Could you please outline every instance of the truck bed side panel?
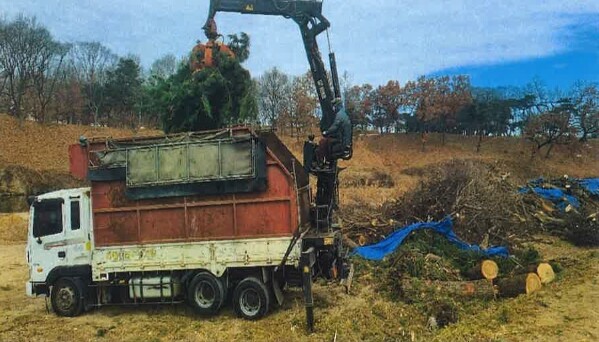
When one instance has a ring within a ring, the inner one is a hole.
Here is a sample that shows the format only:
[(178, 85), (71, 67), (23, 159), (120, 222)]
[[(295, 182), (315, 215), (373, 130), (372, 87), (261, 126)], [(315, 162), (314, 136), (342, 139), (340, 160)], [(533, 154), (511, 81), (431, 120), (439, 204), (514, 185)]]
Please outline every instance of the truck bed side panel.
[(298, 227), (298, 202), (293, 177), (276, 157), (268, 150), (267, 157), (267, 189), (263, 192), (208, 196), (192, 196), (138, 200), (130, 200), (125, 196), (126, 186), (125, 181), (92, 181), (92, 198), (94, 217), (94, 234), (96, 246), (116, 246), (120, 245), (199, 241), (278, 237), (290, 236)]
[[(182, 270), (191, 269), (205, 269), (220, 277), (227, 268), (235, 267), (275, 266), (280, 264), (291, 241), (290, 236), (281, 238), (245, 239), (167, 244), (155, 245), (142, 245), (99, 247), (94, 251), (92, 265), (92, 278), (97, 281), (108, 279), (110, 273), (119, 272), (141, 272)], [(300, 243), (295, 245), (285, 263), (289, 265), (297, 265), (300, 255)]]

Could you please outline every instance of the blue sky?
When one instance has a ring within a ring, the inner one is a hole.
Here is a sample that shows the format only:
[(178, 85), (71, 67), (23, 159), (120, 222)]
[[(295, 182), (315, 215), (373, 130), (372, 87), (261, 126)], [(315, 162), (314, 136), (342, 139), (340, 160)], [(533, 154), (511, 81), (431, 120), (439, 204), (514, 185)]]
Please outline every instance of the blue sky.
[[(444, 1), (392, 0), (325, 0), (323, 11), (333, 25), (330, 32), (340, 71), (347, 70), (353, 83), (381, 84), (392, 78), (403, 83), (424, 74), (466, 73), (471, 75), (473, 84), (481, 86), (523, 85), (536, 76), (551, 86), (567, 87), (575, 80), (599, 81), (599, 0), (448, 0)], [(0, 14), (9, 18), (18, 13), (37, 17), (58, 39), (66, 41), (100, 41), (120, 55), (132, 53), (140, 56), (143, 64), (148, 66), (157, 58), (169, 52), (179, 56), (187, 54), (198, 39), (204, 40), (201, 28), (207, 15), (208, 0), (148, 0), (144, 1), (108, 0), (0, 0)], [(275, 65), (290, 74), (300, 74), (308, 68), (298, 29), (292, 21), (284, 18), (223, 13), (216, 16), (220, 32), (225, 34), (246, 31), (252, 38), (251, 55), (245, 66), (256, 76)], [(326, 41), (319, 42), (324, 55), (328, 52)]]

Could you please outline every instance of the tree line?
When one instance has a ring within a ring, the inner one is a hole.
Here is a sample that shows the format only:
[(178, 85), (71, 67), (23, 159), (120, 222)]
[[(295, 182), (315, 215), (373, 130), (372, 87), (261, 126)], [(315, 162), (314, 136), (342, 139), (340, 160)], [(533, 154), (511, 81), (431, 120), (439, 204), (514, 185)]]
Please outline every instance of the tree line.
[[(289, 135), (301, 136), (314, 129), (318, 120), (319, 105), (310, 73), (291, 77), (275, 67), (254, 78), (239, 64), (249, 57), (249, 37), (245, 34), (228, 36), (228, 45), (238, 57), (236, 61), (223, 59), (213, 71), (192, 72), (189, 67), (189, 56), (179, 59), (170, 54), (157, 59), (146, 71), (140, 64), (139, 58), (133, 55), (119, 56), (99, 42), (81, 42), (67, 43), (56, 40), (49, 31), (34, 19), (20, 15), (9, 21), (0, 19), (0, 111), (6, 112), (22, 121), (27, 119), (40, 121), (130, 127), (149, 126), (171, 131), (211, 128), (238, 123), (256, 123), (272, 126)], [(436, 132), (479, 136), (524, 136), (539, 148), (596, 137), (599, 132), (599, 91), (596, 83), (577, 82), (568, 90), (550, 89), (537, 79), (522, 87), (481, 88), (472, 85), (467, 76), (423, 76), (403, 84), (393, 79), (382, 85), (352, 84), (348, 73), (343, 73), (341, 81), (345, 106), (355, 128), (362, 131), (395, 132)]]

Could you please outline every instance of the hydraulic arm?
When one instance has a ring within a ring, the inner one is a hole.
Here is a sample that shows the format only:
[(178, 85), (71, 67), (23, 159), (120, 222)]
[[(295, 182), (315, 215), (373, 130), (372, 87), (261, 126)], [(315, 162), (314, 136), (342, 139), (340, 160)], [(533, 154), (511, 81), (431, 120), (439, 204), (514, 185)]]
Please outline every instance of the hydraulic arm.
[(322, 15), (322, 1), (310, 0), (211, 0), (208, 19), (204, 28), (208, 33), (214, 24), (214, 17), (217, 12), (231, 12), (249, 14), (275, 15), (293, 19), (299, 26), (319, 100), (322, 112), (322, 118), (320, 124), (321, 131), (325, 131), (333, 122), (335, 118), (335, 110), (331, 101), (336, 97), (340, 97), (339, 83), (334, 52), (329, 54), (333, 90), (331, 87), (316, 39), (318, 35), (327, 29), (330, 25), (329, 21)]
[[(299, 26), (322, 112), (322, 117), (320, 121), (320, 129), (323, 133), (328, 130), (336, 119), (336, 110), (332, 100), (341, 97), (334, 53), (329, 54), (332, 83), (330, 81), (318, 47), (317, 36), (328, 29), (330, 25), (329, 21), (322, 15), (322, 0), (211, 0), (209, 14), (204, 29), (208, 38), (213, 41), (218, 35), (214, 18), (217, 12), (231, 12), (249, 14), (272, 15), (281, 16), (294, 20)], [(326, 156), (326, 166), (314, 166), (322, 162), (322, 158), (318, 157), (317, 149), (326, 152), (328, 139), (321, 140), (321, 144), (318, 148), (312, 137), (304, 144), (304, 166), (307, 171), (317, 176), (317, 192), (315, 200), (315, 225), (319, 231), (331, 230), (333, 213), (338, 208), (338, 174), (337, 159), (351, 159), (351, 145), (343, 146), (344, 152), (335, 154), (330, 151)]]

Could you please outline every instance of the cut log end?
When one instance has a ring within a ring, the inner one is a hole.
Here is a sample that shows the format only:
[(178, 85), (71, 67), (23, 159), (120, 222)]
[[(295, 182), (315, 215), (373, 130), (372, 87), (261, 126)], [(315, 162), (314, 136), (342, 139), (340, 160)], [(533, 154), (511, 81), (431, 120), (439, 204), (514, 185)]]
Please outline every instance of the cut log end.
[(481, 274), (485, 279), (492, 280), (496, 278), (498, 276), (499, 270), (497, 263), (491, 260), (484, 260), (481, 264), (480, 271), (481, 269)]
[(536, 274), (532, 273), (528, 273), (526, 279), (526, 293), (527, 295), (537, 291), (542, 287), (542, 285), (540, 277)]
[(472, 280), (483, 279), (491, 280), (496, 279), (499, 273), (499, 269), (497, 263), (492, 260), (483, 260), (479, 262), (466, 273), (467, 277)]
[(538, 275), (542, 284), (547, 284), (551, 282), (555, 279), (555, 275), (554, 271), (552, 267), (549, 263), (541, 263), (536, 267), (536, 272)]

